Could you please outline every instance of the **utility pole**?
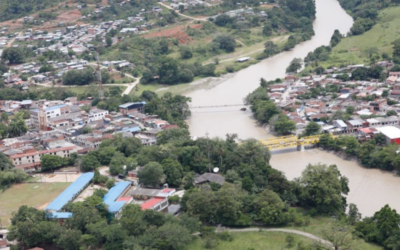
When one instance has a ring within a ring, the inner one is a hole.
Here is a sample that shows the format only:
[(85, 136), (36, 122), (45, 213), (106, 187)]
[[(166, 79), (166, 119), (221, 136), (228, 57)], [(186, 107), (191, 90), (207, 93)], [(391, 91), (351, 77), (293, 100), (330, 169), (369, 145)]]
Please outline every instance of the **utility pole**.
[(210, 133), (206, 132), (207, 143), (208, 155), (208, 168), (210, 173), (211, 173), (210, 162), (210, 153), (209, 138), (209, 134)]
[(96, 71), (97, 79), (99, 83), (99, 96), (100, 100), (104, 99), (104, 94), (102, 82), (101, 70), (99, 58), (99, 54), (97, 50), (96, 51), (97, 68)]

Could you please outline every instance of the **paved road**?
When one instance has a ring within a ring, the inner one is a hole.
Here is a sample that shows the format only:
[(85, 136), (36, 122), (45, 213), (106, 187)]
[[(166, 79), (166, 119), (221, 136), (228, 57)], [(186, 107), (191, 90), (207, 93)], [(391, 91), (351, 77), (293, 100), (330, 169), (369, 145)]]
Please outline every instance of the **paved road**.
[(331, 248), (333, 248), (333, 244), (330, 242), (312, 234), (305, 232), (291, 229), (275, 228), (264, 229), (262, 228), (249, 228), (237, 229), (223, 228), (222, 230), (216, 231), (218, 232), (222, 232), (226, 231), (231, 232), (257, 232), (261, 231), (272, 232), (281, 232), (295, 234), (300, 235), (319, 242), (330, 247)]
[[(191, 19), (197, 21), (207, 21), (208, 19), (208, 17), (198, 18), (186, 15), (181, 13), (177, 10), (176, 11), (175, 9), (176, 13), (179, 15), (183, 17)], [(171, 6), (168, 5), (161, 2), (159, 2), (157, 3), (171, 10), (174, 10)]]

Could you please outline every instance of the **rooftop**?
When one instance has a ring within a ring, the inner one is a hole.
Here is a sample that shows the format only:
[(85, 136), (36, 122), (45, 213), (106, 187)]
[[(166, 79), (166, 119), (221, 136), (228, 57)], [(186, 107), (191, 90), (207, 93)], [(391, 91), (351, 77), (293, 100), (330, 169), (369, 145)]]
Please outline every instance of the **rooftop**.
[(119, 212), (124, 205), (126, 201), (118, 201), (116, 200), (120, 197), (127, 187), (131, 185), (131, 182), (127, 181), (123, 181), (121, 182), (117, 182), (114, 187), (111, 188), (108, 192), (103, 198), (103, 202), (107, 205), (110, 212), (113, 213)]
[(376, 128), (376, 129), (387, 137), (391, 139), (395, 139), (400, 138), (400, 129), (392, 126), (384, 126), (386, 127), (382, 127)]
[(64, 206), (74, 198), (76, 194), (77, 194), (91, 181), (95, 174), (91, 173), (86, 173), (84, 174), (83, 174), (74, 182), (66, 189), (54, 200), (44, 209), (47, 210), (52, 210), (57, 211), (61, 210)]

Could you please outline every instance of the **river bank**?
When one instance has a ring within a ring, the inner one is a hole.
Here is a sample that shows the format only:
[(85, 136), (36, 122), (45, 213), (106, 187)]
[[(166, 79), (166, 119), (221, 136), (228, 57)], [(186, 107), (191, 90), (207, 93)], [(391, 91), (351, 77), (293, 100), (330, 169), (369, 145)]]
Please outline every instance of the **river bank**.
[(295, 150), (282, 153), (273, 153), (270, 162), (271, 166), (285, 173), (286, 177), (291, 180), (299, 177), (308, 164), (322, 163), (327, 165), (336, 164), (342, 175), (346, 176), (349, 180), (349, 184), (350, 192), (347, 197), (347, 202), (356, 204), (363, 216), (371, 216), (382, 207), (387, 204), (398, 211), (400, 211), (400, 199), (397, 198), (400, 191), (400, 178), (391, 172), (384, 171), (377, 169), (370, 169), (363, 167), (353, 160), (348, 160), (326, 151), (315, 149), (300, 151)]
[[(304, 58), (309, 52), (322, 45), (328, 45), (335, 29), (339, 29), (341, 33), (347, 33), (350, 29), (353, 23), (353, 19), (342, 9), (336, 0), (316, 0), (317, 17), (313, 25), (315, 33), (311, 40), (302, 43), (296, 46), (293, 50), (281, 53), (258, 63), (238, 72), (232, 77), (214, 86), (207, 88), (201, 88), (186, 92), (185, 95), (192, 98), (191, 106), (215, 106), (234, 105), (243, 103), (243, 99), (251, 92), (259, 86), (259, 81), (261, 77), (267, 80), (271, 80), (284, 77), (286, 68), (292, 59), (296, 57)], [(220, 107), (210, 109), (192, 110), (192, 116), (187, 122), (189, 126), (192, 136), (203, 136), (208, 132), (211, 137), (224, 137), (228, 133), (237, 133), (241, 139), (253, 138), (260, 139), (271, 137), (266, 131), (259, 127), (250, 112), (242, 112), (236, 107), (230, 108)]]

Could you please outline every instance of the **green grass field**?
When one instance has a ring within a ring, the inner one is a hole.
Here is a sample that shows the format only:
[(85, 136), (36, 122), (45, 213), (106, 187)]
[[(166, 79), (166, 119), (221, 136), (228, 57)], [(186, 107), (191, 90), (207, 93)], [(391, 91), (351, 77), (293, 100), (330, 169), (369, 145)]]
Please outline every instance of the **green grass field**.
[(400, 6), (388, 8), (379, 12), (379, 22), (370, 30), (361, 35), (344, 38), (332, 51), (329, 62), (320, 62), (320, 65), (324, 67), (354, 64), (369, 64), (369, 52), (371, 48), (375, 48), (379, 51), (379, 55), (385, 52), (391, 56), (393, 50), (392, 42), (400, 37)]
[(0, 216), (1, 224), (5, 226), (9, 225), (9, 220), (12, 216), (12, 212), (17, 211), (20, 206), (26, 205), (38, 208), (44, 208), (46, 204), (50, 202), (58, 196), (64, 189), (70, 185), (70, 183), (25, 183), (23, 184), (14, 185), (0, 194)]
[[(288, 249), (285, 239), (290, 234), (278, 232), (246, 232), (244, 233), (230, 233), (233, 237), (233, 241), (220, 241), (217, 247), (212, 249), (219, 250), (228, 250), (232, 249), (239, 250), (247, 250), (251, 249), (258, 250), (273, 250)], [(201, 250), (206, 249), (204, 245), (204, 241), (198, 237), (191, 245), (187, 247), (187, 249), (196, 250)], [(305, 243), (311, 243), (312, 240), (298, 235), (292, 234), (294, 237), (294, 242), (295, 246), (290, 249), (297, 249), (297, 244), (301, 241)]]

